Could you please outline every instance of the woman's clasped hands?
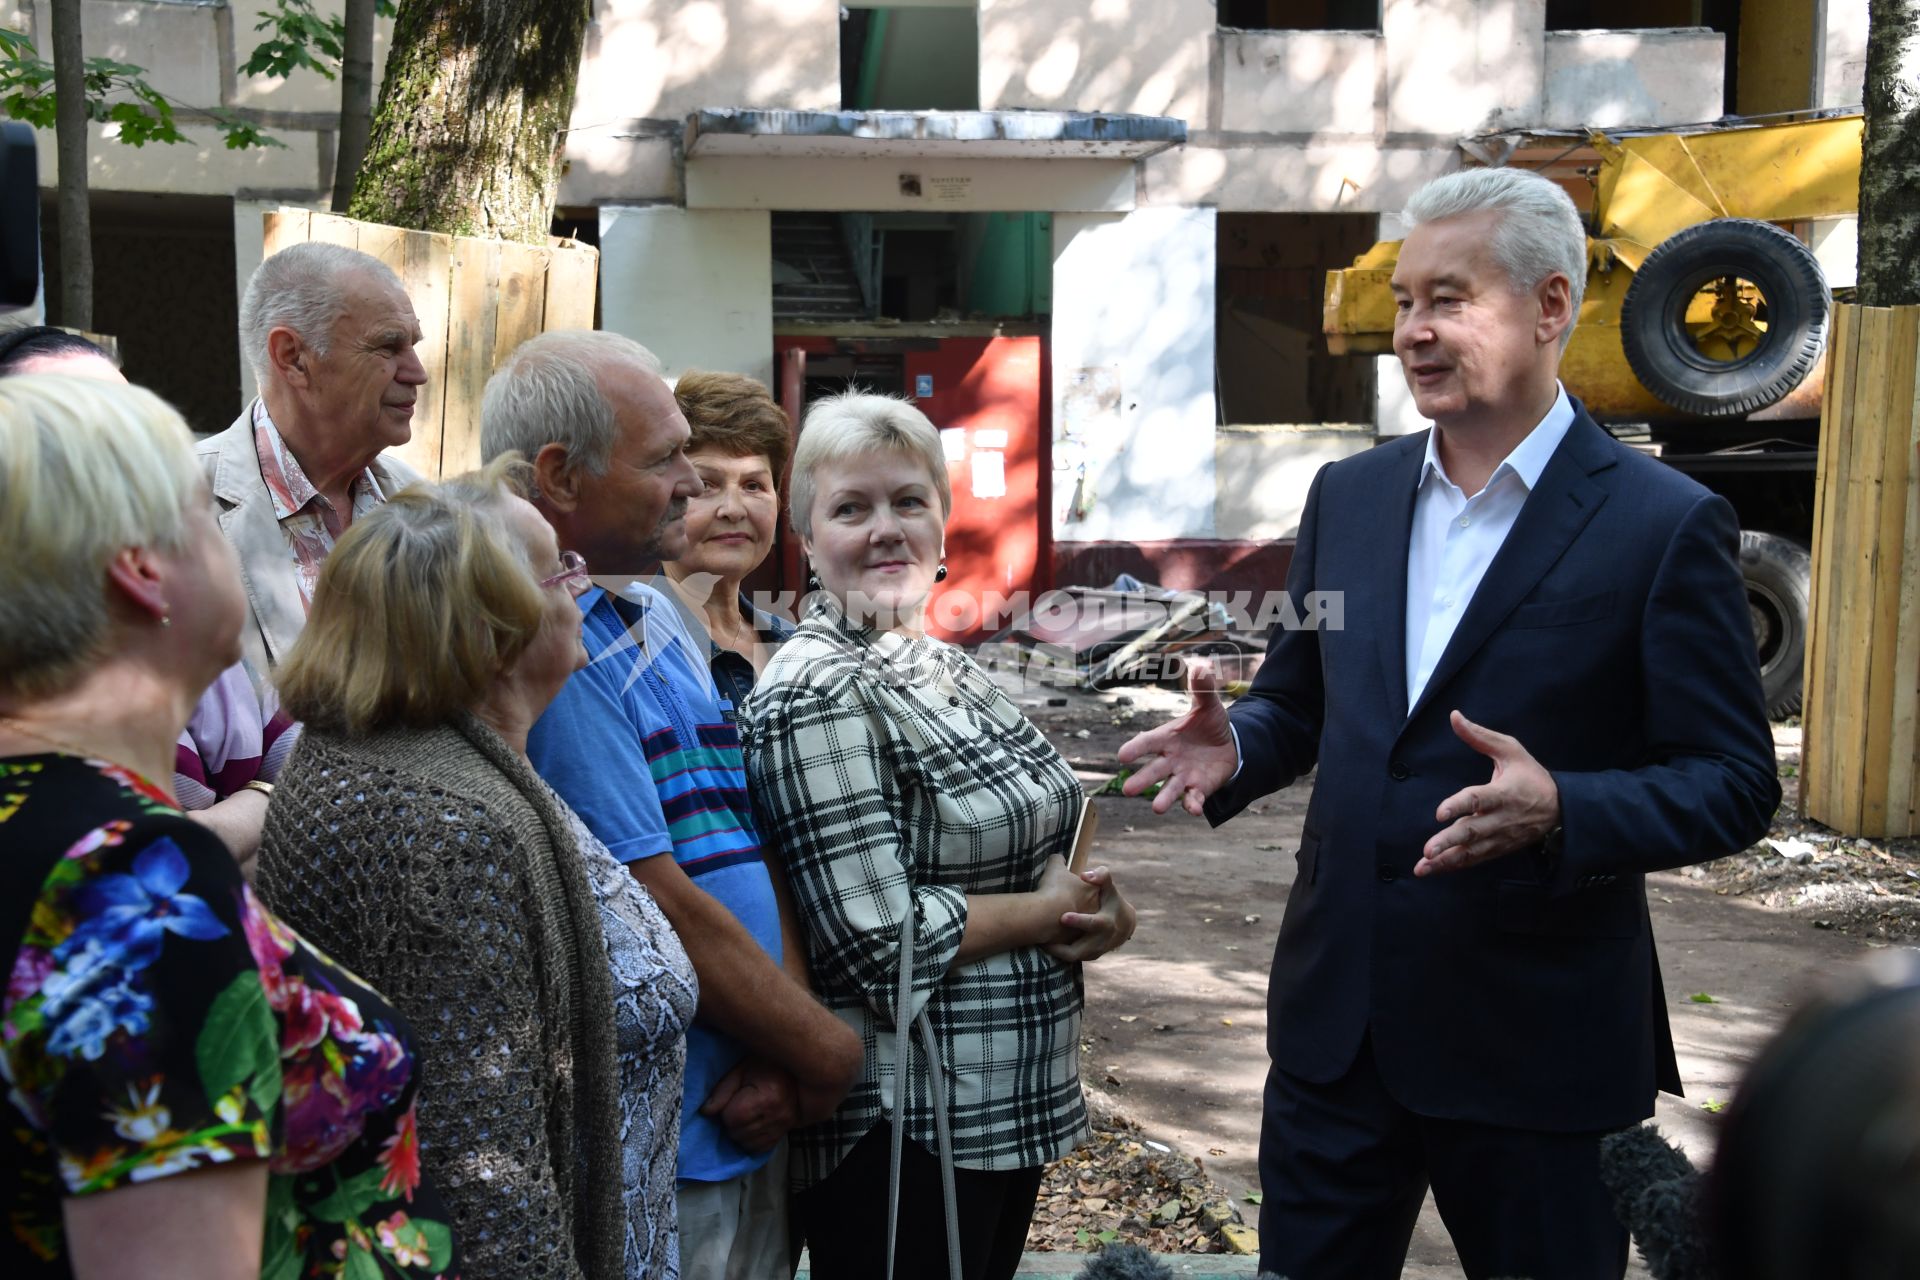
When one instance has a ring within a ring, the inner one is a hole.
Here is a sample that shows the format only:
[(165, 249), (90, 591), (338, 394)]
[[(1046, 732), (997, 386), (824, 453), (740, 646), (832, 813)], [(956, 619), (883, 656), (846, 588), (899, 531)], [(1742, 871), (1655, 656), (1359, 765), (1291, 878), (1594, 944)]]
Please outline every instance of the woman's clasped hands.
[(1120, 891), (1107, 865), (1094, 866), (1079, 874), (1069, 869), (1064, 860), (1050, 858), (1037, 890), (1059, 905), (1059, 930), (1057, 936), (1042, 944), (1047, 953), (1066, 964), (1092, 960), (1125, 944), (1133, 934), (1137, 921), (1135, 910)]

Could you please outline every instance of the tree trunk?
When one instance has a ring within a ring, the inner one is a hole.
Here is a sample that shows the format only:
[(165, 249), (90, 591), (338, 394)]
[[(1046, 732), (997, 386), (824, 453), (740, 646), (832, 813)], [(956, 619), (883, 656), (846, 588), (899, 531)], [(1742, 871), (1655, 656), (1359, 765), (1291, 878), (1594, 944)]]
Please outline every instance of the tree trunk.
[(534, 243), (546, 242), (559, 183), (561, 160), (590, 9), (590, 0), (473, 0), (460, 4), (401, 0), (378, 110), (350, 209), (354, 218), (397, 226)]
[(345, 0), (341, 85), (341, 116), (331, 210), (344, 214), (349, 208), (361, 163), (367, 149), (372, 116), (372, 50), (375, 21), (375, 0)]
[(1864, 100), (1865, 116), (1859, 212), (1858, 302), (1866, 306), (1920, 305), (1920, 0), (1870, 0)]
[(93, 264), (91, 252), (88, 186), (88, 110), (82, 47), (81, 0), (51, 0), (51, 16), (56, 112), (56, 152), (58, 167), (57, 209), (61, 279), (60, 322), (68, 327), (91, 331), (93, 306)]

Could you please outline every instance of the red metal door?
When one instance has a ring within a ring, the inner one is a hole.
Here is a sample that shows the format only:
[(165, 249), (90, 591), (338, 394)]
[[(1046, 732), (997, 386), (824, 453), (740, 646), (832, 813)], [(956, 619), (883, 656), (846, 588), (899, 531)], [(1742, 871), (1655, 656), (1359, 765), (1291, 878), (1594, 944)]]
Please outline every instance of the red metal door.
[(946, 543), (949, 578), (935, 593), (929, 616), (930, 633), (955, 643), (974, 644), (1008, 625), (1024, 603), (1049, 588), (1050, 546), (1044, 344), (1039, 336), (941, 338), (935, 350), (904, 353), (905, 383), (915, 403), (942, 432), (953, 498)]

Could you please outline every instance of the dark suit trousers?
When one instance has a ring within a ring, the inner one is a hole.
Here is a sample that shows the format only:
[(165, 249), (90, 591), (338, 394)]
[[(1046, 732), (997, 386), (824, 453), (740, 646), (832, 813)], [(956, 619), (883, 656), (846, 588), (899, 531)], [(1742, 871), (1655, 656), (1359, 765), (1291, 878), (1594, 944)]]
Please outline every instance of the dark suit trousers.
[(1532, 1280), (1620, 1280), (1628, 1260), (1629, 1235), (1616, 1218), (1598, 1174), (1598, 1133), (1546, 1133), (1415, 1116), (1390, 1098), (1376, 1071), (1369, 1036), (1346, 1075), (1327, 1085), (1310, 1084), (1273, 1067), (1266, 1086), (1260, 1157), (1263, 1198), (1260, 1216), (1261, 1268), (1292, 1280), (1399, 1280), (1415, 1222), (1429, 1185), (1470, 1280), (1522, 1277)]

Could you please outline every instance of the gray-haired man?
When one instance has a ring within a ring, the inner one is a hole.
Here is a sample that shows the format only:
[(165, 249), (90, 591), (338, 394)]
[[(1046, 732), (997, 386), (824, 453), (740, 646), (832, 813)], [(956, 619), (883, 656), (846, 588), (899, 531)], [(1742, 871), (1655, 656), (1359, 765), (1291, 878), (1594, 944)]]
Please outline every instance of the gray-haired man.
[[(537, 770), (657, 901), (685, 947), (699, 978), (698, 1015), (688, 1035), (678, 1147), (676, 1204), (683, 1280), (785, 1280), (789, 1275), (785, 1139), (788, 1130), (829, 1116), (860, 1069), (863, 1049), (858, 1037), (810, 995), (793, 906), (780, 861), (761, 846), (748, 801), (741, 744), (707, 666), (707, 646), (689, 636), (672, 601), (638, 580), (686, 551), (685, 505), (701, 484), (684, 451), (691, 431), (649, 351), (628, 339), (606, 332), (552, 332), (523, 343), (489, 380), (482, 408), (484, 456), (518, 451), (534, 464), (537, 506), (565, 548), (584, 556), (596, 585), (578, 599), (590, 665), (575, 673), (529, 734), (527, 752)], [(631, 1151), (637, 1163), (665, 1153)]]
[(428, 378), (415, 349), (423, 336), (409, 300), (396, 275), (380, 259), (342, 246), (313, 242), (288, 247), (264, 261), (247, 286), (241, 305), (241, 341), (260, 392), (230, 428), (199, 443), (197, 452), (218, 504), (221, 528), (237, 550), (252, 614), (243, 636), (244, 655), (255, 676), (263, 676), (282, 658), (300, 633), (321, 563), (350, 522), (420, 476), (384, 451), (407, 443), (418, 389)]

